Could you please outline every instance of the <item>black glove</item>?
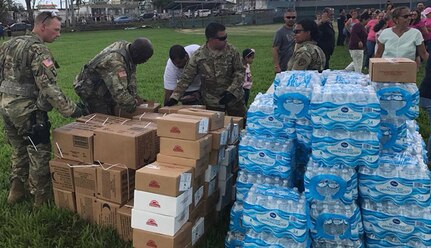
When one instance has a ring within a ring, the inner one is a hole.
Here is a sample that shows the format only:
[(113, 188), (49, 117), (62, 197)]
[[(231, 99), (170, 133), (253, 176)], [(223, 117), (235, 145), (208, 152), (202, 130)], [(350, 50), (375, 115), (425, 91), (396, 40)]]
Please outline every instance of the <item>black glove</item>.
[(76, 103), (77, 107), (78, 107), (82, 110), (81, 111), (82, 116), (85, 116), (90, 114), (90, 112), (87, 105), (82, 101), (80, 101)]
[(228, 91), (223, 92), (220, 96), (222, 98), (219, 100), (219, 104), (224, 105), (228, 104), (230, 102), (235, 99), (237, 98), (234, 95)]
[(78, 106), (77, 105), (75, 110), (70, 117), (75, 118), (77, 118), (83, 116), (83, 109), (82, 111), (81, 107)]
[(179, 101), (173, 98), (169, 98), (169, 100), (164, 103), (164, 106), (172, 106), (177, 104), (178, 102)]

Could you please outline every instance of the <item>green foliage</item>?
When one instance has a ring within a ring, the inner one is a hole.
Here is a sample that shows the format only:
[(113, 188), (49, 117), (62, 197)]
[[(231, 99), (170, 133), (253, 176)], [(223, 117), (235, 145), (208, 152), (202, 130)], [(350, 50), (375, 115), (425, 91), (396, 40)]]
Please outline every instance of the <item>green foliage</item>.
[[(121, 242), (113, 229), (103, 229), (80, 220), (79, 216), (64, 210), (56, 209), (53, 204), (36, 210), (32, 208), (32, 201), (30, 197), (13, 207), (7, 205), (6, 200), (9, 187), (9, 181), (11, 150), (5, 139), (4, 133), (0, 132), (0, 196), (0, 247), (125, 247), (131, 247), (131, 243)], [(169, 29), (140, 29), (135, 30), (100, 31), (96, 32), (68, 33), (63, 35), (55, 42), (49, 45), (53, 55), (61, 67), (58, 71), (58, 83), (67, 95), (75, 100), (79, 99), (73, 91), (72, 83), (82, 66), (101, 50), (113, 42), (120, 39), (131, 41), (140, 36), (148, 37), (153, 43), (155, 52), (153, 56), (147, 63), (138, 66), (138, 83), (139, 93), (142, 97), (162, 102), (163, 96), (163, 74), (168, 56), (169, 49), (172, 45), (205, 44), (203, 29), (181, 31)], [(247, 47), (254, 48), (256, 52), (254, 62), (251, 66), (254, 84), (251, 90), (250, 100), (259, 92), (265, 92), (272, 82), (274, 77), (271, 49), (273, 34), (280, 24), (263, 26), (228, 27), (229, 40), (240, 52)], [(211, 230), (207, 239), (200, 247), (223, 247), (224, 236), (227, 230), (228, 214), (223, 214), (221, 223)], [(346, 47), (337, 47), (335, 53), (331, 59), (331, 69), (343, 69), (351, 60)], [(62, 117), (55, 111), (49, 113), (53, 128), (61, 126), (74, 120)], [(422, 114), (418, 119), (422, 135), (427, 138), (429, 134), (428, 118)], [(418, 82), (423, 76), (422, 69), (418, 75)], [(0, 130), (4, 126), (0, 121)]]

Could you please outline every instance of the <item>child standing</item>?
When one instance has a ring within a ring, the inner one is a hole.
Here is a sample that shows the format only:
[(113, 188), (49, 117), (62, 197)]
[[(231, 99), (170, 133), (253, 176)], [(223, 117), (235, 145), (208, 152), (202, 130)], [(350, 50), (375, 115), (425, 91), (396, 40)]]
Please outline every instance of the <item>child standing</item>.
[(245, 70), (245, 77), (244, 82), (242, 86), (244, 91), (244, 99), (247, 107), (248, 103), (250, 93), (250, 89), (252, 86), (252, 77), (250, 68), (250, 64), (252, 64), (254, 59), (255, 54), (255, 50), (251, 48), (247, 48), (243, 51), (242, 55), (243, 57), (243, 63)]

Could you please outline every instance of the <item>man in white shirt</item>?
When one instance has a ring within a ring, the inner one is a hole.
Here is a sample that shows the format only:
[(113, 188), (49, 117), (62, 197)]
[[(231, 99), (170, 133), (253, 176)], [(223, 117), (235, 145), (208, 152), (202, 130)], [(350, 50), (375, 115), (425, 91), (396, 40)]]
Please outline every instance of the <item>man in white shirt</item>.
[[(184, 47), (180, 45), (175, 45), (170, 48), (169, 54), (169, 58), (167, 62), (164, 74), (164, 87), (165, 91), (164, 102), (165, 104), (169, 99), (177, 85), (177, 83), (183, 72), (183, 69), (195, 52), (200, 46), (195, 44)], [(202, 104), (200, 94), (200, 86), (201, 84), (199, 76), (196, 76), (193, 81), (187, 89), (184, 95), (180, 100), (181, 103), (185, 105), (193, 105)]]

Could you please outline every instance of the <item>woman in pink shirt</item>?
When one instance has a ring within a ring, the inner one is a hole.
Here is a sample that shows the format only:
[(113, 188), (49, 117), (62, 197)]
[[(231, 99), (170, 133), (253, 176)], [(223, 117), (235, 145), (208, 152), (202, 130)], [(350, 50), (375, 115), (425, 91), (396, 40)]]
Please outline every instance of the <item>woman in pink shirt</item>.
[(374, 31), (374, 27), (379, 21), (383, 19), (384, 15), (384, 13), (379, 10), (377, 10), (373, 13), (375, 14), (375, 18), (369, 21), (365, 27), (368, 33), (366, 47), (366, 55), (364, 67), (368, 69), (369, 63), (369, 59), (374, 56), (376, 41), (376, 32)]
[(427, 7), (422, 13), (422, 14), (427, 17), (423, 19), (425, 23), (425, 26), (428, 32), (429, 33), (425, 36), (424, 37), (424, 42), (428, 52), (430, 52), (431, 50), (431, 7)]
[(421, 32), (425, 42), (425, 45), (429, 39), (430, 41), (430, 32), (428, 32), (428, 30), (425, 25), (425, 19), (421, 19), (421, 15), (420, 11), (416, 9), (416, 10), (411, 11), (411, 18), (410, 27), (418, 29)]

